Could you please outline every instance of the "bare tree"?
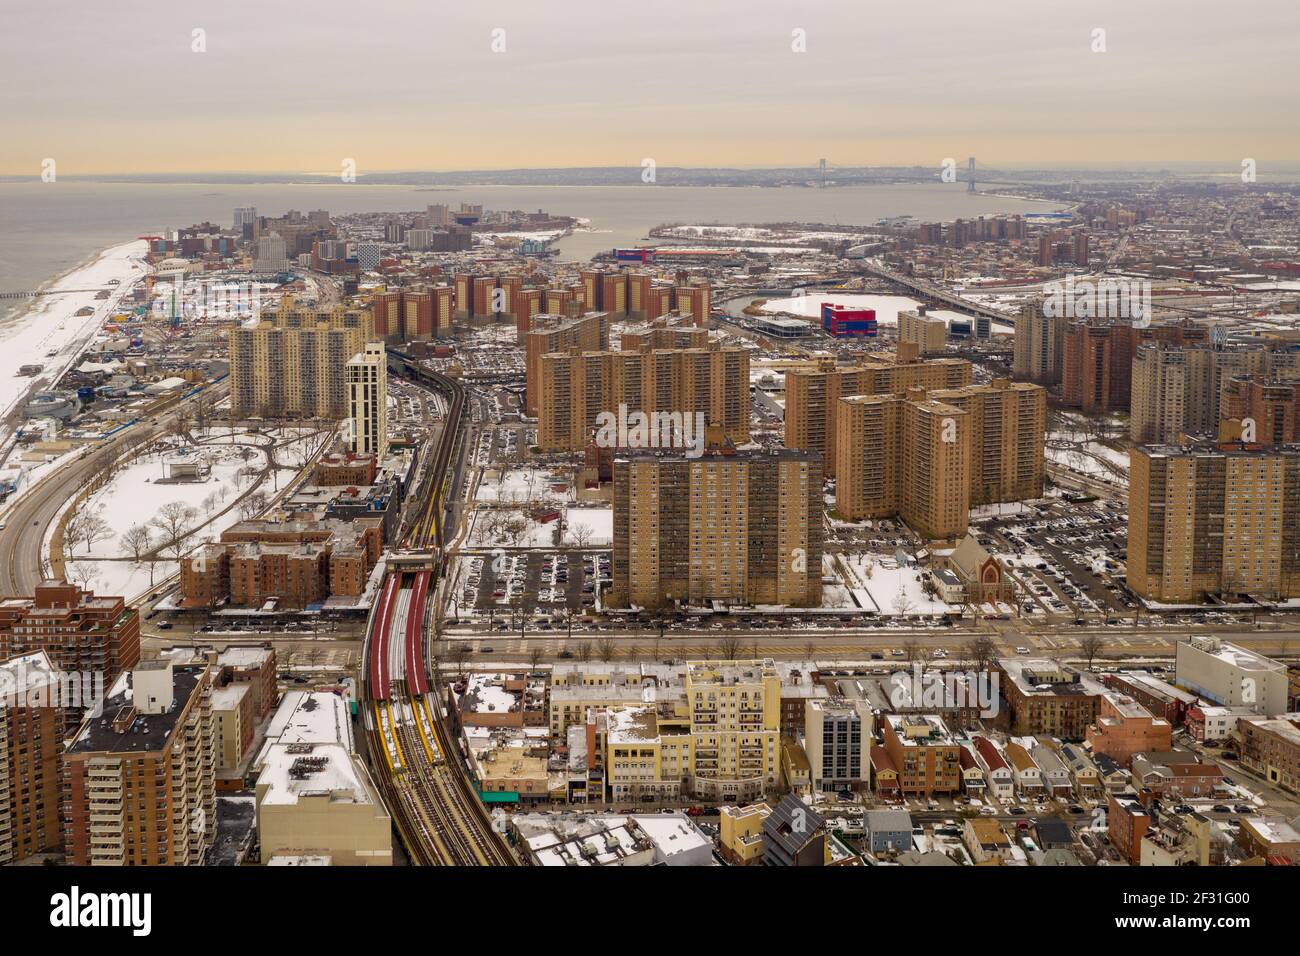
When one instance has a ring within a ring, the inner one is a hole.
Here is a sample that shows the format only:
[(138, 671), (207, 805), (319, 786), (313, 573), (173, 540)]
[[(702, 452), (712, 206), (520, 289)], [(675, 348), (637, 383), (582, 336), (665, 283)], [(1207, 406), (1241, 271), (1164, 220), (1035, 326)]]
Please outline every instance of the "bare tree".
[(969, 663), (973, 664), (977, 671), (986, 671), (996, 653), (996, 646), (992, 639), (986, 635), (978, 635), (963, 645), (963, 653)]
[(578, 656), (581, 661), (585, 663), (590, 661), (592, 657), (593, 651), (592, 643), (589, 641), (584, 641), (579, 644), (578, 652)]
[(738, 638), (728, 637), (717, 642), (718, 653), (720, 660), (735, 660), (739, 658), (742, 646), (741, 642)]
[(182, 406), (178, 408), (169, 423), (171, 432), (175, 437), (180, 438), (183, 442), (187, 441), (192, 419), (191, 414), (189, 409)]
[(918, 640), (911, 638), (904, 642), (903, 649), (906, 660), (910, 664), (921, 658), (923, 649)]
[(211, 403), (210, 399), (206, 394), (201, 393), (194, 398), (192, 405), (196, 429), (201, 432), (206, 432), (209, 423), (211, 408)]
[(265, 494), (259, 490), (244, 496), (239, 505), (239, 511), (242, 518), (247, 520), (259, 514), (265, 509), (267, 504)]
[(541, 647), (537, 645), (533, 645), (530, 649), (529, 656), (530, 667), (533, 671), (537, 669), (543, 657), (543, 652)]
[(815, 644), (811, 640), (805, 643), (803, 648), (805, 661), (812, 662), (815, 657)]
[(183, 502), (177, 501), (163, 505), (151, 523), (162, 532), (162, 547), (171, 551), (174, 560), (179, 561), (184, 549), (184, 542), (186, 531), (199, 515), (197, 509)]
[(905, 589), (900, 585), (899, 590), (893, 602), (893, 606), (898, 616), (905, 617), (916, 606), (907, 593)]
[(148, 525), (137, 524), (130, 527), (123, 534), (119, 540), (120, 547), (132, 557), (133, 563), (137, 568), (148, 564), (150, 575), (150, 587), (154, 582), (155, 562), (148, 557), (153, 543), (153, 535)]
[(584, 524), (579, 524), (575, 525), (570, 525), (568, 530), (569, 536), (577, 547), (585, 549), (592, 539), (593, 533), (591, 526)]
[(99, 514), (92, 512), (82, 512), (77, 517), (74, 523), (70, 521), (64, 532), (84, 544), (88, 554), (95, 543), (104, 539), (112, 530)]
[(84, 589), (89, 590), (91, 582), (96, 578), (96, 568), (93, 563), (85, 561), (74, 561), (67, 565), (69, 576), (73, 578), (74, 582)]
[(470, 652), (470, 647), (467, 643), (461, 642), (457, 642), (452, 644), (449, 649), (451, 658), (456, 667), (456, 672), (458, 676), (462, 673), (464, 664)]
[(1089, 671), (1091, 671), (1095, 660), (1102, 652), (1105, 646), (1105, 639), (1100, 634), (1087, 634), (1080, 639), (1080, 652), (1086, 658)]
[(603, 638), (599, 641), (597, 650), (600, 661), (608, 663), (617, 655), (617, 644), (613, 638), (608, 636)]

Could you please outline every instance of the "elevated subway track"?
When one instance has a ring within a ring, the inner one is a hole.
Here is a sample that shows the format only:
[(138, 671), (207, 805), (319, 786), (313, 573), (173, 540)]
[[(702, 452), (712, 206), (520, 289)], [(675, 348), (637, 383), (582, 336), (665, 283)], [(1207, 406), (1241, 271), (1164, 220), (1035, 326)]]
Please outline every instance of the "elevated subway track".
[(461, 441), (465, 402), (465, 389), (455, 380), (423, 368), (409, 356), (390, 351), (390, 367), (394, 373), (447, 397), (447, 415), (440, 434), (407, 502), (412, 516), (401, 544), (415, 551), (400, 553), (390, 565), (369, 620), (363, 655), (362, 698), (369, 759), (410, 860), (417, 865), (510, 866), (517, 862), (491, 823), (448, 729), (436, 678), (436, 659), (431, 652), (437, 617), (437, 588)]

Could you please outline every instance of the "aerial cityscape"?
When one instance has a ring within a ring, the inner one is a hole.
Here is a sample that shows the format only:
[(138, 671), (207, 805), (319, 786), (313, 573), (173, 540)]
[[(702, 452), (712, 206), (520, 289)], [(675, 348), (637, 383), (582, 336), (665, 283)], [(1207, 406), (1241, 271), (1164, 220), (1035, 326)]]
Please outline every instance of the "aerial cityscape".
[[(1272, 875), (1300, 863), (1300, 137), (1293, 120), (1295, 8), (1266, 2), (1272, 23), (1218, 23), (1213, 63), (1188, 64), (1214, 7), (1126, 8), (1051, 13), (1017, 0), (984, 19), (945, 3), (946, 17), (833, 3), (815, 12), (619, 8), (617, 29), (587, 0), (561, 26), (554, 7), (347, 7), (346, 26), (238, 4), (207, 13), (65, 3), (82, 22), (61, 38), (35, 8), (14, 14), (3, 44), (18, 99), (0, 153), (0, 871), (52, 879), (50, 926), (121, 926), (89, 868), (194, 867), (235, 893), (255, 867), (717, 867), (854, 867), (877, 894), (918, 867), (953, 870), (903, 913), (997, 895), (1020, 872), (1068, 866), (1108, 927), (1257, 928)], [(1196, 901), (1138, 871), (1212, 867)], [(1015, 890), (1052, 898), (1071, 876), (1054, 872)], [(147, 889), (181, 906), (187, 875)], [(301, 875), (276, 874), (259, 895), (292, 892)], [(105, 72), (109, 45), (142, 61)], [(974, 867), (998, 869), (1003, 884), (973, 884)]]

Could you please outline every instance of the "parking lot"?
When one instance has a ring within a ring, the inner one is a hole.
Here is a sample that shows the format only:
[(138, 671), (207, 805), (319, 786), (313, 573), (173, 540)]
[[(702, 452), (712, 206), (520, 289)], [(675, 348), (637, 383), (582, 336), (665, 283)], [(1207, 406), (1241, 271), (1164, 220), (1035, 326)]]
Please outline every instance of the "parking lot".
[(472, 614), (488, 618), (490, 625), (500, 630), (514, 629), (521, 617), (530, 626), (546, 630), (553, 626), (563, 627), (571, 616), (577, 617), (596, 611), (597, 587), (608, 587), (612, 573), (610, 551), (567, 549), (562, 550), (506, 550), (468, 555), (461, 560), (455, 596), (457, 616)]
[(978, 526), (982, 543), (999, 553), (1023, 588), (1022, 607), (1024, 613), (1063, 618), (1115, 618), (1130, 615), (1139, 605), (1126, 591), (1121, 582), (1126, 554), (1126, 517), (1122, 504), (1110, 500), (1081, 503), (1052, 501), (1010, 518), (994, 518)]

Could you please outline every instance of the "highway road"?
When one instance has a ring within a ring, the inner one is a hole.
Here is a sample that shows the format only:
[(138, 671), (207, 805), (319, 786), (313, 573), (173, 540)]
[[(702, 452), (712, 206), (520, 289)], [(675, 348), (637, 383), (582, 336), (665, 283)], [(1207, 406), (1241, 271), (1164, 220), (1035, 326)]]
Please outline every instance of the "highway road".
[[(139, 423), (96, 446), (89, 446), (22, 493), (5, 513), (0, 531), (0, 565), (4, 570), (0, 578), (0, 585), (9, 595), (22, 596), (31, 595), (37, 585), (49, 575), (43, 544), (50, 527), (68, 502), (99, 473), (109, 467), (117, 457), (132, 447), (148, 443), (171, 429), (178, 411), (190, 404), (192, 397), (151, 420)], [(228, 391), (228, 384), (223, 383), (204, 389), (200, 394), (213, 403), (220, 401)]]

